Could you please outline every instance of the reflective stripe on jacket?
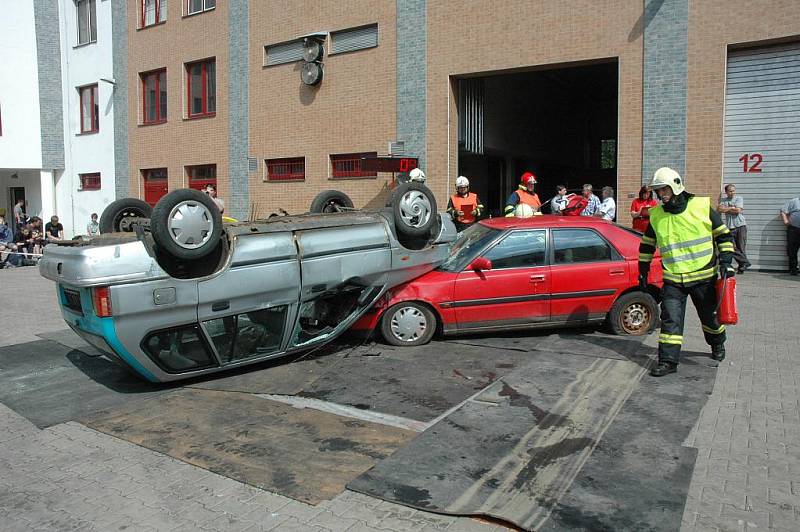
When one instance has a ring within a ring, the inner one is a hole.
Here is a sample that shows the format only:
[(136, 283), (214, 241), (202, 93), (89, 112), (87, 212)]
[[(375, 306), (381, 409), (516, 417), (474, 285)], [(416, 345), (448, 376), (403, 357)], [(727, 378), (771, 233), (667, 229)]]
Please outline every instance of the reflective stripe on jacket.
[(656, 245), (661, 255), (664, 278), (678, 282), (684, 282), (690, 279), (698, 280), (714, 276), (714, 268), (708, 268), (709, 263), (714, 257), (714, 236), (712, 232), (712, 222), (709, 216), (710, 198), (692, 197), (688, 202), (686, 209), (681, 214), (672, 214), (665, 211), (661, 205), (657, 206), (650, 210), (650, 224), (656, 236)]

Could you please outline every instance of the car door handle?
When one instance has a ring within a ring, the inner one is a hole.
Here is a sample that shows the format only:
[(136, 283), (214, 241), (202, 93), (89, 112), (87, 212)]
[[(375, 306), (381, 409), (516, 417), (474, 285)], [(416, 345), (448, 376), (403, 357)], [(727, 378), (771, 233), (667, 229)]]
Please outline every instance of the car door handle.
[(609, 270), (609, 274), (612, 275), (623, 275), (626, 273), (624, 268), (613, 268)]
[(226, 310), (230, 308), (230, 302), (228, 301), (219, 301), (212, 304), (212, 311), (216, 312)]
[(544, 282), (545, 278), (545, 275), (531, 275), (530, 277), (530, 281), (531, 283), (535, 283)]

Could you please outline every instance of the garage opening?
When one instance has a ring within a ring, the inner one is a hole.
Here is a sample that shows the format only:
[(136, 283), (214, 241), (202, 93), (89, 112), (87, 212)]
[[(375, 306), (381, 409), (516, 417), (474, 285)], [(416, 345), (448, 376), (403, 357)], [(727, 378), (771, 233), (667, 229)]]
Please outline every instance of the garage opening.
[(617, 186), (618, 63), (614, 60), (605, 63), (463, 78), (456, 79), (458, 104), (459, 134), (458, 174), (469, 177), (472, 191), (478, 194), (491, 216), (502, 216), (505, 200), (518, 186), (519, 178), (524, 171), (533, 171), (539, 179), (537, 191), (543, 203), (554, 196), (557, 185), (564, 184), (570, 192), (579, 192), (584, 183), (591, 183), (598, 197), (603, 186)]

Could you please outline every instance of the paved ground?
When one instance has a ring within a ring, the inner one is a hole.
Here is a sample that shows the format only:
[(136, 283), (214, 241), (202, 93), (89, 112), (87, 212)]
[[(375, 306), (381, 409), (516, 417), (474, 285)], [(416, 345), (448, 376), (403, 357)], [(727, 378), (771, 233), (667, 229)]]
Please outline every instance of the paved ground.
[[(81, 529), (114, 530), (436, 530), (481, 530), (504, 529), (488, 523), (421, 512), (348, 491), (315, 507), (241, 483), (69, 421), (41, 430), (10, 409), (0, 404), (0, 527), (4, 530), (58, 530)], [(713, 393), (686, 443), (700, 450), (683, 516), (683, 530), (800, 530), (800, 390), (798, 386), (798, 296), (800, 279), (782, 275), (749, 273), (740, 278), (739, 301), (741, 324), (730, 329), (727, 359), (719, 368)], [(0, 307), (5, 325), (0, 331), (0, 347), (38, 340), (36, 335), (65, 329), (57, 311), (52, 284), (39, 278), (34, 267), (0, 271)], [(692, 315), (686, 327), (687, 350), (706, 352), (697, 318)]]

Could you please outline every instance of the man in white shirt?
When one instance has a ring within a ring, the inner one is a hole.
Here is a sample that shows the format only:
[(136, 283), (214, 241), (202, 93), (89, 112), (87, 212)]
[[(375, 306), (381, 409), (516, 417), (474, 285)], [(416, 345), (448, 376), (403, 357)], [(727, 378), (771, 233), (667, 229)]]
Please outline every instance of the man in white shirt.
[(599, 217), (605, 220), (612, 221), (614, 220), (616, 211), (616, 205), (613, 197), (614, 192), (613, 187), (607, 186), (602, 188), (602, 195), (603, 199), (594, 216)]
[(563, 185), (559, 185), (556, 187), (557, 191), (557, 195), (551, 199), (551, 214), (557, 215), (562, 213), (561, 212), (568, 205), (568, 201), (566, 197), (567, 191), (566, 187)]

